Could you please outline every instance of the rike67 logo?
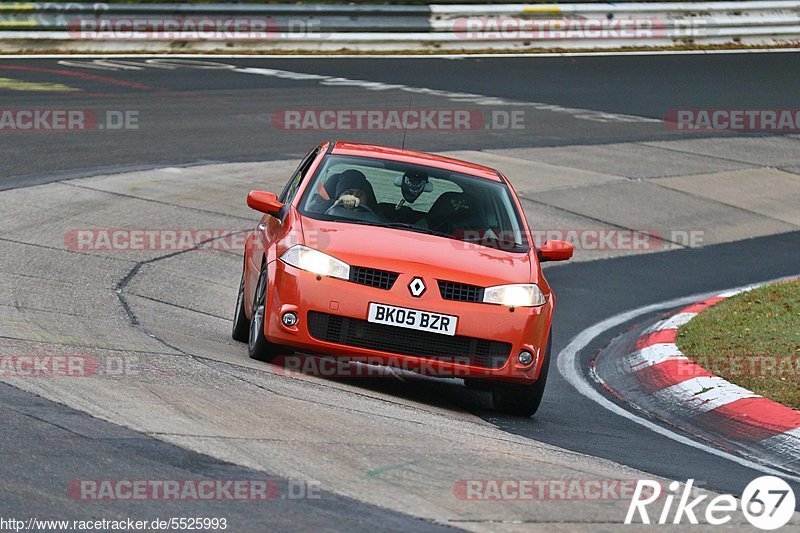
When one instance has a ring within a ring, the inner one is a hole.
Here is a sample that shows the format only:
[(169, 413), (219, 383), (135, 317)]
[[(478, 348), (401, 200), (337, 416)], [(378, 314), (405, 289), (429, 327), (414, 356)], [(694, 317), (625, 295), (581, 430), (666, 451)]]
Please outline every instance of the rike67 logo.
[[(689, 479), (679, 495), (680, 485), (676, 480), (669, 484), (667, 494), (663, 496), (663, 507), (653, 504), (662, 498), (662, 484), (652, 480), (639, 480), (625, 519), (625, 524), (639, 523), (646, 524), (656, 523), (660, 525), (688, 523), (694, 525), (700, 524), (698, 517), (704, 518), (705, 523), (711, 525), (724, 525), (730, 522), (739, 510), (738, 502), (734, 496), (723, 494), (706, 501), (709, 495), (705, 494), (696, 495), (692, 494), (694, 479)], [(779, 529), (788, 523), (795, 511), (795, 495), (790, 485), (780, 478), (772, 476), (762, 476), (750, 482), (744, 490), (741, 500), (741, 512), (749, 523), (759, 529), (769, 531)], [(653, 510), (656, 513), (652, 521), (650, 514)]]

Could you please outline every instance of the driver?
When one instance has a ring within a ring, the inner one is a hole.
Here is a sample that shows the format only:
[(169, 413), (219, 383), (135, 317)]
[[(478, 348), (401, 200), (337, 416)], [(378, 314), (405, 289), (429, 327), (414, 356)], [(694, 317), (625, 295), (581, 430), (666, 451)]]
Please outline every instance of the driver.
[(333, 207), (341, 206), (346, 209), (351, 210), (355, 209), (360, 206), (366, 207), (372, 210), (375, 206), (371, 205), (371, 200), (374, 196), (371, 185), (362, 172), (353, 169), (343, 172), (336, 186), (336, 200)]

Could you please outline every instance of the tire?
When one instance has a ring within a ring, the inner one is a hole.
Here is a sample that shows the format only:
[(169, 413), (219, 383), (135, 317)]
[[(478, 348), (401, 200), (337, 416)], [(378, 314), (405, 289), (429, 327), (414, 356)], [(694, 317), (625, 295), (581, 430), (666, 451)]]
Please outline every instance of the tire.
[(267, 274), (267, 264), (263, 265), (259, 276), (254, 298), (249, 328), (248, 343), (248, 353), (250, 358), (261, 361), (269, 362), (275, 358), (279, 352), (279, 346), (271, 343), (267, 340), (264, 334), (264, 326), (266, 318)]
[(552, 329), (549, 334), (544, 360), (539, 379), (534, 383), (529, 385), (525, 384), (495, 383), (492, 387), (493, 404), (496, 411), (516, 416), (529, 417), (535, 414), (539, 409), (545, 388), (549, 369), (551, 355), (552, 335)]
[(240, 342), (248, 342), (250, 325), (250, 321), (247, 319), (245, 311), (245, 296), (244, 291), (245, 275), (243, 271), (241, 280), (233, 319), (232, 336), (233, 339)]

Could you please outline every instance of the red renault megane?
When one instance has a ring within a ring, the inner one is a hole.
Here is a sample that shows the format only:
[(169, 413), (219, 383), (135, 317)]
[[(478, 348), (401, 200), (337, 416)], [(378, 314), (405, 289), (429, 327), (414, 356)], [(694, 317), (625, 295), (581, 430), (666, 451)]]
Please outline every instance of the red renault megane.
[(574, 251), (569, 243), (554, 240), (535, 247), (519, 201), (506, 176), (488, 167), (431, 154), (379, 146), (341, 142), (319, 144), (306, 155), (280, 195), (252, 190), (247, 205), (265, 214), (246, 242), (243, 272), (234, 318), (233, 339), (248, 342), (250, 357), (267, 362), (291, 350), (354, 360), (365, 360), (441, 376), (462, 377), (468, 384), (491, 389), (496, 410), (529, 417), (539, 408), (549, 367), (554, 296), (542, 273), (540, 262), (569, 259)]

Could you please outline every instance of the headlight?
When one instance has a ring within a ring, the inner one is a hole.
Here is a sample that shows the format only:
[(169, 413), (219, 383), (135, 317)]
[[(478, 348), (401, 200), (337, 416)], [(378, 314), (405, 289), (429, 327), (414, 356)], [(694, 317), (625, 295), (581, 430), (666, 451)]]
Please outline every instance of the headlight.
[(483, 303), (487, 303), (503, 305), (511, 307), (537, 307), (545, 304), (547, 300), (545, 296), (537, 285), (533, 284), (515, 284), (490, 287), (484, 289)]
[(349, 280), (350, 267), (347, 263), (314, 249), (301, 245), (296, 245), (285, 251), (281, 256), (281, 260), (288, 264), (300, 269), (308, 271), (319, 275)]

